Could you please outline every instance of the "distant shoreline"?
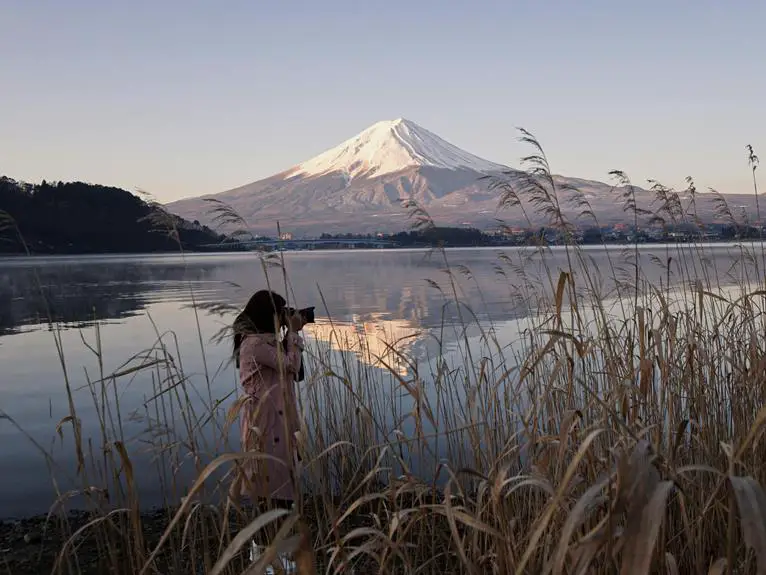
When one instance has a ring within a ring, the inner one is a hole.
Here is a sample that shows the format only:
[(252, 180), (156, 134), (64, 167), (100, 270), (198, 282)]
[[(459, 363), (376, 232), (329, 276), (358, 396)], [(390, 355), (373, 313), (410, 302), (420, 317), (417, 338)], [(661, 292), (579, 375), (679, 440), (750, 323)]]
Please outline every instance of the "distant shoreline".
[[(66, 258), (129, 257), (134, 258), (147, 257), (214, 256), (238, 254), (244, 256), (250, 254), (269, 253), (354, 252), (386, 252), (409, 251), (426, 251), (443, 248), (442, 246), (420, 245), (403, 246), (367, 247), (325, 247), (309, 249), (300, 249), (290, 248), (271, 250), (244, 249), (234, 250), (227, 249), (215, 250), (185, 250), (181, 252), (177, 250), (141, 252), (44, 252), (27, 254), (22, 252), (0, 253), (0, 261), (29, 259)], [(713, 240), (689, 242), (642, 242), (636, 243), (614, 242), (570, 244), (549, 244), (544, 247), (554, 250), (561, 250), (566, 248), (593, 249), (605, 248), (610, 249), (621, 248), (638, 249), (714, 246), (729, 246), (734, 247), (740, 245), (766, 243), (766, 237), (763, 241), (756, 239), (728, 240)], [(444, 250), (511, 250), (533, 249), (541, 246), (510, 244), (495, 244), (491, 245), (443, 245)]]

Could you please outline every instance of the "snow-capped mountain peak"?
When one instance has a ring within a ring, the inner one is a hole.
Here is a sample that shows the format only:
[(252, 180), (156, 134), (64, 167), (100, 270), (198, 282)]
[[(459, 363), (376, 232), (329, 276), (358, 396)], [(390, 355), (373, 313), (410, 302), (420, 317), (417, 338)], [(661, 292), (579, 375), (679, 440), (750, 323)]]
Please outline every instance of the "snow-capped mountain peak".
[(309, 176), (316, 176), (334, 172), (343, 173), (349, 180), (360, 177), (375, 177), (400, 171), (410, 167), (428, 166), (450, 169), (469, 169), (480, 172), (491, 172), (507, 169), (503, 166), (480, 158), (462, 150), (412, 121), (402, 118), (379, 122), (337, 146), (297, 166), (291, 171), (292, 175)]
[[(171, 213), (212, 226), (221, 225), (206, 199), (213, 197), (224, 202), (245, 219), (254, 233), (271, 235), (278, 229), (315, 236), (323, 233), (372, 232), (397, 232), (411, 227), (410, 213), (402, 206), (402, 199), (411, 199), (428, 211), (438, 225), (472, 226), (481, 228), (497, 226), (497, 217), (514, 226), (546, 225), (548, 216), (533, 204), (499, 210), (500, 195), (480, 175), (500, 171), (514, 171), (464, 151), (409, 120), (399, 118), (374, 124), (356, 136), (306, 162), (263, 179), (210, 196), (180, 200), (167, 206)], [(625, 222), (622, 202), (615, 202), (614, 185), (558, 176), (562, 186), (578, 188), (602, 223)], [(717, 217), (715, 202), (700, 199), (696, 206), (700, 217), (712, 221)], [(648, 209), (653, 195), (648, 192), (639, 192), (640, 205)], [(580, 207), (567, 204), (568, 216), (576, 221)], [(754, 206), (746, 196), (738, 196), (737, 205)]]

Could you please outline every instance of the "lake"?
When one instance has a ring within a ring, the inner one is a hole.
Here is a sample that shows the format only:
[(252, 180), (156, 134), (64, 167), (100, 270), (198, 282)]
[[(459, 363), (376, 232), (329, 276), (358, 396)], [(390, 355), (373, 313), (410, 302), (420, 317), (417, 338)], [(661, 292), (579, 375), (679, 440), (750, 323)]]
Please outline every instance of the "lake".
[[(149, 410), (146, 405), (161, 385), (158, 372), (129, 370), (161, 336), (169, 355), (182, 364), (184, 376), (202, 391), (192, 401), (213, 404), (225, 412), (237, 395), (237, 377), (230, 360), (230, 340), (216, 337), (231, 321), (231, 310), (242, 306), (252, 292), (269, 284), (278, 292), (287, 293), (297, 307), (316, 305), (317, 324), (307, 328), (307, 338), (339, 361), (355, 361), (366, 368), (408, 371), (385, 344), (395, 340), (415, 363), (428, 363), (436, 352), (447, 353), (468, 344), (481, 330), (491, 327), (499, 349), (505, 349), (520, 333), (519, 322), (536, 310), (536, 297), (549, 296), (568, 257), (564, 249), (556, 248), (544, 259), (527, 257), (529, 249), (451, 249), (443, 253), (420, 250), (371, 250), (288, 252), (263, 258), (256, 254), (45, 257), (0, 259), (0, 409), (4, 415), (0, 422), (0, 518), (47, 512), (53, 500), (52, 472), (62, 490), (73, 488), (70, 477), (75, 464), (71, 421), (57, 425), (70, 411), (67, 382), (82, 425), (85, 457), (100, 458), (86, 440), (99, 434), (99, 398), (94, 398), (91, 383), (118, 370), (125, 372), (111, 392), (129, 418), (121, 422), (122, 439), (136, 457), (134, 461), (144, 500), (153, 505), (162, 501), (161, 487), (153, 483), (155, 459), (141, 452)], [(749, 280), (737, 245), (705, 245), (701, 263), (683, 257), (676, 246), (647, 245), (640, 248), (641, 276), (650, 285), (677, 284), (682, 275), (720, 286)], [(629, 261), (633, 248), (595, 246), (581, 250), (593, 273), (601, 273), (601, 298), (615, 297), (616, 278), (633, 279), (635, 272)]]

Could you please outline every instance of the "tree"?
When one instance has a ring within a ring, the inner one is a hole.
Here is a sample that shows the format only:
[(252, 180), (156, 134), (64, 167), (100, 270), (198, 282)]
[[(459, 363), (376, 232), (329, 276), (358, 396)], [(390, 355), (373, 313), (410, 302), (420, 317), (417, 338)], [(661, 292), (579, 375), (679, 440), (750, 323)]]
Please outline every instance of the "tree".
[(178, 229), (178, 239), (185, 249), (202, 249), (204, 245), (220, 243), (221, 236), (208, 230), (200, 229), (176, 216), (164, 213), (158, 218), (156, 209), (126, 190), (77, 182), (49, 184), (46, 180), (36, 187), (7, 178), (0, 178), (0, 210), (9, 214), (15, 222), (14, 229), (0, 228), (0, 252), (11, 253), (23, 252), (23, 247), (16, 233), (16, 227), (33, 251), (43, 253), (96, 253), (174, 251), (179, 249), (178, 241), (173, 239), (168, 232), (173, 228)]

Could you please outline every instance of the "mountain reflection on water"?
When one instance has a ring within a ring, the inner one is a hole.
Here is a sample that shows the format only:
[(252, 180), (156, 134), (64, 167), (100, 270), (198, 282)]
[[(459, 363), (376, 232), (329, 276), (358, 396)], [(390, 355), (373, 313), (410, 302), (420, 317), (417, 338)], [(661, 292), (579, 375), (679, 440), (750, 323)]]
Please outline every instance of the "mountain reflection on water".
[(371, 314), (365, 317), (355, 316), (348, 322), (332, 322), (328, 320), (320, 320), (306, 327), (306, 334), (314, 340), (328, 345), (330, 349), (354, 354), (356, 358), (372, 367), (391, 370), (403, 375), (408, 374), (408, 363), (405, 358), (412, 356), (414, 348), (419, 339), (424, 337), (424, 331), (407, 320), (397, 319), (387, 319), (381, 314)]

